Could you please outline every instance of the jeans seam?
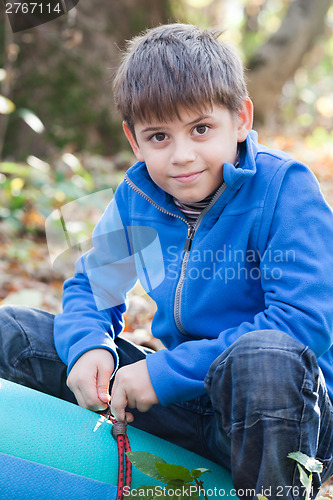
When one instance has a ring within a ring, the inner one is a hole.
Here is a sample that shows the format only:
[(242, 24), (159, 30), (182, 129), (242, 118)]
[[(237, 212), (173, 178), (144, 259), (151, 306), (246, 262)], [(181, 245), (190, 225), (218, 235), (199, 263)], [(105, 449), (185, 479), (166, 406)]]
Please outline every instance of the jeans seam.
[[(304, 368), (304, 372), (303, 379), (300, 391), (303, 397), (303, 404), (301, 416), (299, 420), (299, 431), (298, 450), (294, 450), (297, 451), (301, 451), (303, 446), (304, 438), (304, 434), (303, 429), (304, 425), (305, 412), (304, 391), (305, 390), (309, 391), (310, 389), (308, 382), (306, 379), (306, 371)], [(293, 484), (297, 484), (298, 481), (299, 483), (299, 472), (296, 462), (294, 466), (293, 479)], [(307, 351), (305, 349), (303, 352)]]
[[(227, 434), (229, 437), (234, 427), (236, 426), (243, 426), (245, 430), (246, 429), (250, 429), (257, 424), (257, 423), (266, 419), (268, 420), (285, 421), (295, 422), (299, 422), (299, 419), (295, 418), (289, 418), (276, 416), (268, 415), (264, 413), (259, 413), (257, 419), (249, 425), (246, 425), (244, 420), (240, 420), (236, 421), (231, 424), (231, 427)], [(302, 412), (303, 414), (303, 409)]]
[[(22, 354), (30, 348), (31, 352), (32, 350), (32, 348), (30, 340), (25, 330), (21, 324), (15, 313), (15, 308), (13, 308), (12, 311), (12, 316), (15, 320), (17, 324), (25, 338), (29, 347), (27, 347), (21, 354), (18, 359), (20, 358)], [(12, 365), (15, 366), (15, 364)]]

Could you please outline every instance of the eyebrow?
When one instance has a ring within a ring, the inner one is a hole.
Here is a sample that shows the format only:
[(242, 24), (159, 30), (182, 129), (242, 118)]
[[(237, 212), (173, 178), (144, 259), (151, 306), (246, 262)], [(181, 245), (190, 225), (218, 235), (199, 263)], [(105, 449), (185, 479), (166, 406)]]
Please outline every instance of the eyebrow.
[[(164, 125), (163, 124), (159, 124), (161, 125), (152, 126), (144, 128), (141, 132), (142, 133), (144, 133), (156, 131), (162, 129), (164, 129)], [(201, 115), (189, 123), (186, 123), (186, 125), (194, 125), (198, 123), (207, 119), (211, 118), (211, 115)]]
[(211, 115), (200, 115), (198, 118), (187, 124), (189, 125), (193, 125), (200, 122), (208, 119), (211, 118)]
[(149, 132), (156, 131), (163, 128), (163, 125), (159, 125), (157, 126), (147, 127), (140, 132), (141, 133), (145, 133)]

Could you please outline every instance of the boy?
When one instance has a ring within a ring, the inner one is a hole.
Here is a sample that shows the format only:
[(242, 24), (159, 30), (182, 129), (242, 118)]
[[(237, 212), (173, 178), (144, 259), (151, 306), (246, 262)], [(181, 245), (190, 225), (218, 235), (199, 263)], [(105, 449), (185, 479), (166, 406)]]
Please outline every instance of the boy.
[[(75, 275), (64, 283), (63, 313), (54, 319), (55, 352), (51, 340), (53, 316), (29, 309), (4, 308), (1, 317), (4, 364), (0, 375), (99, 411), (110, 401), (109, 387), (111, 378), (111, 407), (115, 417), (204, 455), (230, 469), (240, 497), (251, 498), (245, 491), (270, 489), (270, 498), (305, 498), (296, 466), (286, 455), (298, 450), (324, 461), (323, 477), (315, 476), (313, 497), (333, 469), (333, 406), (332, 341), (333, 311), (331, 306), (333, 259), (331, 249), (333, 218), (309, 169), (283, 153), (260, 146), (252, 127), (252, 104), (246, 92), (242, 66), (234, 50), (211, 33), (190, 25), (174, 24), (157, 27), (131, 41), (113, 84), (116, 101), (124, 119), (123, 128), (138, 161), (127, 173), (93, 234), (93, 248), (77, 262)], [(138, 278), (158, 305), (151, 330), (168, 348), (151, 354), (120, 338), (126, 295)], [(18, 334), (26, 347), (17, 354)]]

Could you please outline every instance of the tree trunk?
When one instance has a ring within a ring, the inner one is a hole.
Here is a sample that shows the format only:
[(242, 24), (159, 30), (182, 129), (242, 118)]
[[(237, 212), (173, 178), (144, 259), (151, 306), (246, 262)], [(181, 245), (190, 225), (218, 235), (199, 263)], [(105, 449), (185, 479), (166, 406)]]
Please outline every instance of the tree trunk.
[(317, 36), (322, 32), (325, 16), (333, 0), (291, 0), (289, 8), (278, 31), (273, 34), (266, 43), (262, 45), (248, 63), (249, 74), (248, 79), (248, 89), (255, 106), (255, 119), (257, 123), (267, 122), (268, 117), (275, 112), (283, 86), (286, 82), (295, 72), (300, 65), (302, 59), (312, 46)]
[(10, 115), (5, 144), (5, 155), (23, 161), (29, 153), (44, 158), (63, 147), (72, 151), (87, 150), (103, 154), (111, 154), (119, 151), (125, 144), (120, 124), (120, 118), (114, 110), (112, 91), (112, 78), (125, 41), (145, 29), (172, 20), (168, 0), (101, 0), (97, 2), (89, 0), (80, 0), (76, 8), (58, 19), (25, 31), (14, 33), (13, 40), (19, 50), (19, 55), (16, 65), (11, 97), (18, 109), (27, 108), (35, 112), (45, 125), (45, 133), (41, 136), (36, 134), (22, 121), (17, 112)]

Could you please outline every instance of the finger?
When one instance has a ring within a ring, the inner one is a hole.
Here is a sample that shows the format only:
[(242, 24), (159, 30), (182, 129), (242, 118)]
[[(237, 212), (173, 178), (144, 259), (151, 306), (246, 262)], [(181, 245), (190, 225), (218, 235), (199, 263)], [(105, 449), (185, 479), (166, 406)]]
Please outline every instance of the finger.
[(79, 381), (77, 381), (69, 376), (67, 380), (67, 385), (74, 395), (79, 405), (80, 406), (87, 409), (94, 409), (90, 406), (95, 406), (99, 401), (94, 394), (94, 392), (91, 387), (92, 383), (86, 383), (82, 391), (82, 383)]
[(98, 396), (97, 391), (94, 384), (86, 384), (84, 388), (77, 387), (74, 393), (78, 403), (81, 407), (88, 409), (92, 411), (98, 411), (106, 409), (106, 404), (101, 401)]
[(118, 386), (114, 387), (111, 396), (111, 411), (114, 416), (118, 421), (123, 422), (125, 421), (125, 407), (126, 409), (128, 403), (127, 400), (127, 396), (125, 390)]
[(97, 395), (93, 396), (86, 393), (84, 395), (83, 404), (79, 404), (81, 406), (92, 411), (101, 411), (106, 409), (107, 408), (107, 404), (106, 403), (101, 401)]
[(125, 418), (127, 423), (132, 423), (134, 421), (134, 417), (132, 413), (128, 412), (125, 412)]
[(108, 368), (99, 368), (97, 374), (96, 384), (98, 397), (99, 398), (101, 402), (108, 404), (110, 400), (109, 388), (111, 375), (112, 374)]
[(135, 399), (136, 398), (130, 397), (127, 393), (127, 407), (132, 409), (137, 408), (137, 403)]
[(138, 401), (136, 407), (137, 408), (139, 412), (144, 412), (142, 413), (149, 411), (152, 406), (152, 403), (142, 402)]

